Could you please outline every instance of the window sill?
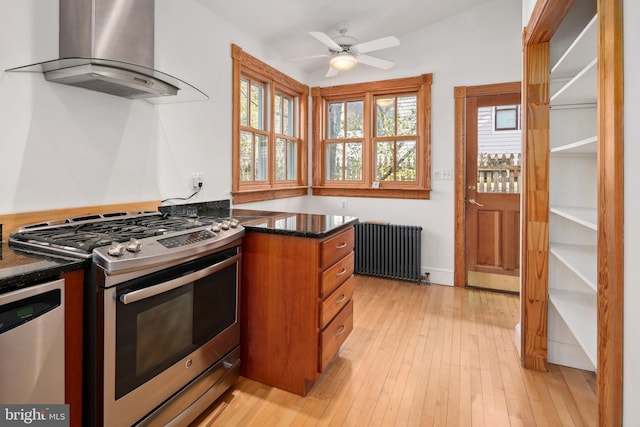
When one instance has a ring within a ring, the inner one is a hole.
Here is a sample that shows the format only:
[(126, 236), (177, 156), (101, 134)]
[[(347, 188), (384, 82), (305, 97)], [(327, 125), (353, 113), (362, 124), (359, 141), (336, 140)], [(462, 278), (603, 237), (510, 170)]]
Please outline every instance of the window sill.
[(426, 200), (430, 199), (430, 190), (426, 189), (409, 189), (387, 188), (379, 188), (375, 189), (371, 188), (360, 188), (330, 187), (325, 186), (321, 187), (312, 187), (312, 194), (319, 196), (339, 196), (356, 197), (379, 198), (415, 199), (421, 199)]
[(233, 204), (240, 204), (254, 202), (271, 200), (294, 197), (305, 196), (308, 194), (308, 187), (304, 186), (305, 187), (291, 187), (272, 189), (249, 190), (232, 192)]

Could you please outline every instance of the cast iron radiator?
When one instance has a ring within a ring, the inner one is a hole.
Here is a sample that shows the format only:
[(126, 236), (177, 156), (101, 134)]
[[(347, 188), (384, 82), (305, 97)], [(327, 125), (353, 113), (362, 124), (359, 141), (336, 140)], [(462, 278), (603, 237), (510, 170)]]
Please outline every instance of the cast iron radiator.
[(421, 281), (420, 269), (421, 253), (421, 236), (422, 226), (394, 225), (371, 223), (355, 223), (355, 252), (354, 273), (406, 280)]

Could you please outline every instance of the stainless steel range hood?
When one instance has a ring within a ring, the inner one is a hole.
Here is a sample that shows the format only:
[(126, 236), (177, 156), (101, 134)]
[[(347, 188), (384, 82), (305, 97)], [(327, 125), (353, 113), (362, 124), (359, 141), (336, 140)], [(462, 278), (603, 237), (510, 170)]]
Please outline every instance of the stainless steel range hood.
[(153, 103), (162, 103), (201, 100), (209, 99), (206, 95), (194, 87), (172, 76), (154, 69), (154, 42), (155, 0), (60, 0), (59, 59), (7, 70), (18, 71), (43, 72), (46, 80), (133, 99), (145, 99)]

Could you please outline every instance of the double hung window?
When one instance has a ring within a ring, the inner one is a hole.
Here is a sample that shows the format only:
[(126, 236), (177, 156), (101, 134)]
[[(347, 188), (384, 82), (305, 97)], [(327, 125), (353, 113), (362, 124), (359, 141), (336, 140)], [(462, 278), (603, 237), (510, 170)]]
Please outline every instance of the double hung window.
[(308, 87), (292, 79), (244, 52), (238, 46), (232, 45), (233, 65), (233, 175), (232, 190), (234, 203), (241, 203), (304, 195), (307, 191), (307, 123)]
[(314, 105), (313, 130), (313, 194), (350, 196), (412, 198), (429, 199), (430, 181), (430, 96), (431, 73), (417, 77), (323, 88), (314, 88), (312, 92)]

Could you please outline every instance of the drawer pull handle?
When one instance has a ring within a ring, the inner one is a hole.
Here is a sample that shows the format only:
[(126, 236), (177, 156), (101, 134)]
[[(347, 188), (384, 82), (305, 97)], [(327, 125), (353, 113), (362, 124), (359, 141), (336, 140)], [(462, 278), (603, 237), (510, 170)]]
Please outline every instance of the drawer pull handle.
[(344, 292), (338, 300), (336, 300), (336, 304), (339, 304), (346, 300), (346, 294), (345, 296)]
[(346, 326), (345, 325), (341, 325), (341, 327), (339, 331), (335, 334), (336, 337), (341, 335), (345, 332), (346, 328)]
[(336, 273), (336, 276), (340, 276), (345, 274), (347, 271), (346, 267), (345, 269), (344, 267), (340, 272)]
[(341, 249), (346, 247), (347, 245), (347, 243), (345, 242), (339, 245), (336, 245), (336, 249)]

